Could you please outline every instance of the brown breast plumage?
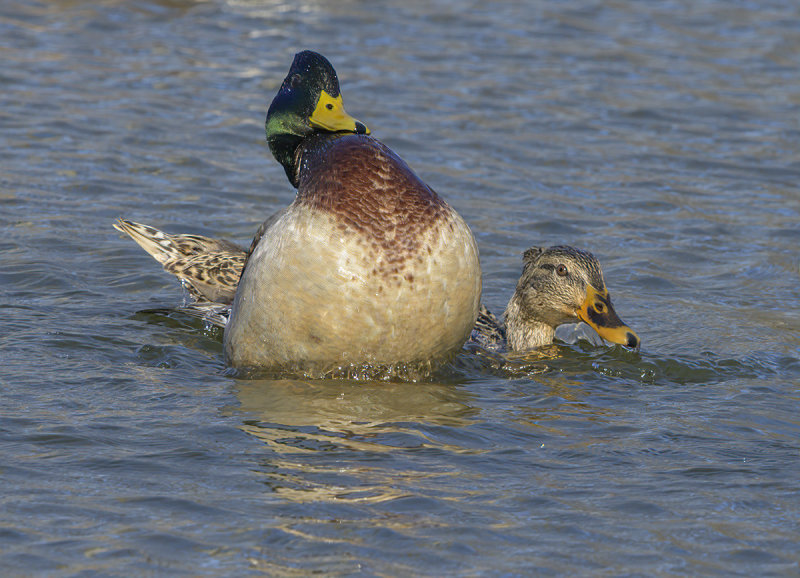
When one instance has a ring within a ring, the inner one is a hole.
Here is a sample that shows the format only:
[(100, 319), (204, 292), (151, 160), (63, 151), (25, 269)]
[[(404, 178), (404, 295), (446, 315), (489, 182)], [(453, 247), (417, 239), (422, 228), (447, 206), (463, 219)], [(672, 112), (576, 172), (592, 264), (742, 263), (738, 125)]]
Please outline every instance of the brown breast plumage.
[(357, 231), (398, 264), (419, 249), (423, 231), (440, 227), (453, 209), (419, 178), (404, 161), (382, 143), (366, 135), (322, 135), (308, 140), (303, 149), (299, 172), (298, 203), (334, 214), (343, 230)]

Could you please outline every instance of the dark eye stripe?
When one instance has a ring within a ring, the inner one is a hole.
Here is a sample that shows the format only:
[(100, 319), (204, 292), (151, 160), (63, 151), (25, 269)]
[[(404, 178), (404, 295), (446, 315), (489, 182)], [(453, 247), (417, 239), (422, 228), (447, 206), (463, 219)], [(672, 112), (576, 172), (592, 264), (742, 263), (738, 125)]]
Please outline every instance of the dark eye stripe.
[(623, 326), (624, 324), (615, 313), (611, 314), (607, 308), (602, 314), (598, 313), (591, 307), (587, 312), (589, 319), (596, 324), (601, 327), (614, 328)]

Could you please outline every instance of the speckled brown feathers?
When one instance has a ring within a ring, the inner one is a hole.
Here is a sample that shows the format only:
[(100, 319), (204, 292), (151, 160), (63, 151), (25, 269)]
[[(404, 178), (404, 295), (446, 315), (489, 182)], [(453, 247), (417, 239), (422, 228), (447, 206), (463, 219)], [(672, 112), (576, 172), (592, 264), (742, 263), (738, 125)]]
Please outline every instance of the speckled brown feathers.
[(152, 227), (130, 221), (120, 219), (113, 225), (116, 229), (127, 234), (162, 265), (166, 271), (177, 276), (195, 301), (199, 303), (210, 302), (227, 304), (232, 302), (245, 260), (246, 253), (243, 248), (231, 242), (197, 235), (170, 235)]
[(298, 203), (330, 213), (339, 221), (341, 229), (355, 231), (369, 239), (398, 265), (417, 250), (423, 237), (422, 232), (442, 226), (451, 208), (429, 187), (390, 149), (368, 135), (317, 135), (303, 144), (302, 160), (299, 167)]
[(478, 316), (471, 334), (469, 342), (490, 350), (505, 350), (507, 341), (505, 324), (499, 319), (481, 302)]

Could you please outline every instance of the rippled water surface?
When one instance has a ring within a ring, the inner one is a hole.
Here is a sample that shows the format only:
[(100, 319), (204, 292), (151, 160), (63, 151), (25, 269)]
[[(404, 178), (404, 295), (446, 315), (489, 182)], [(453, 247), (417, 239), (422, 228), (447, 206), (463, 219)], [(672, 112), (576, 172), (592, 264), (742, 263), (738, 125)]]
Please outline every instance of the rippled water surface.
[[(445, 575), (796, 575), (800, 570), (800, 203), (800, 9), (796, 2), (460, 2), (276, 1), (12, 2), (0, 4), (0, 118), (3, 158), (0, 168), (0, 561), (4, 575)], [(234, 379), (225, 372), (218, 335), (180, 316), (141, 312), (182, 303), (178, 283), (110, 224), (119, 215), (173, 232), (193, 232), (248, 243), (261, 220), (292, 200), (293, 191), (263, 142), (263, 116), (295, 52), (306, 47), (325, 52), (338, 70), (347, 107), (465, 216), (479, 241), (484, 271), (484, 302), (501, 312), (519, 276), (521, 251), (534, 244), (573, 244), (598, 255), (619, 314), (644, 340), (639, 354), (600, 344), (584, 331), (564, 328), (561, 345), (504, 364), (466, 351), (442, 380), (424, 383)]]

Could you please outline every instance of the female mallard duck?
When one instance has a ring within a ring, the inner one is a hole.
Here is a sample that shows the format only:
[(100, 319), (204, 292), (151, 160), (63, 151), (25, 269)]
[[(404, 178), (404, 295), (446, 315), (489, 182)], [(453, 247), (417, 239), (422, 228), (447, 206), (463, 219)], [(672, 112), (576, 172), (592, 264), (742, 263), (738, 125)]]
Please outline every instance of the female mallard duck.
[(524, 252), (523, 259), (523, 271), (505, 311), (505, 323), (501, 322), (482, 305), (471, 340), (490, 349), (507, 349), (513, 351), (524, 351), (552, 343), (556, 328), (562, 324), (583, 321), (595, 330), (603, 339), (632, 348), (639, 348), (640, 341), (636, 333), (622, 322), (613, 308), (599, 263), (591, 253), (567, 246), (555, 246), (547, 248), (533, 247)]
[[(505, 312), (505, 323), (501, 321), (482, 304), (469, 341), (485, 348), (495, 350), (525, 351), (552, 343), (556, 327), (562, 324), (582, 321), (588, 324), (605, 340), (631, 348), (639, 348), (640, 340), (636, 333), (622, 322), (613, 308), (599, 262), (591, 253), (567, 246), (555, 246), (548, 248), (532, 247), (523, 254), (523, 271)], [(244, 249), (230, 242), (193, 235), (169, 235), (151, 227), (128, 221), (119, 220), (114, 227), (128, 234), (169, 271), (177, 276), (196, 302), (183, 309), (188, 314), (199, 317), (224, 329), (230, 313), (230, 306), (246, 256)]]
[(299, 52), (269, 109), (266, 121), (266, 138), (272, 153), (298, 192), (293, 204), (261, 226), (245, 259), (224, 333), (224, 352), (231, 366), (299, 369), (316, 373), (350, 365), (431, 367), (453, 356), (468, 338), (477, 316), (481, 289), (481, 274), (476, 243), (465, 221), (391, 150), (369, 135), (367, 128), (344, 111), (336, 73), (330, 63), (318, 53)]

